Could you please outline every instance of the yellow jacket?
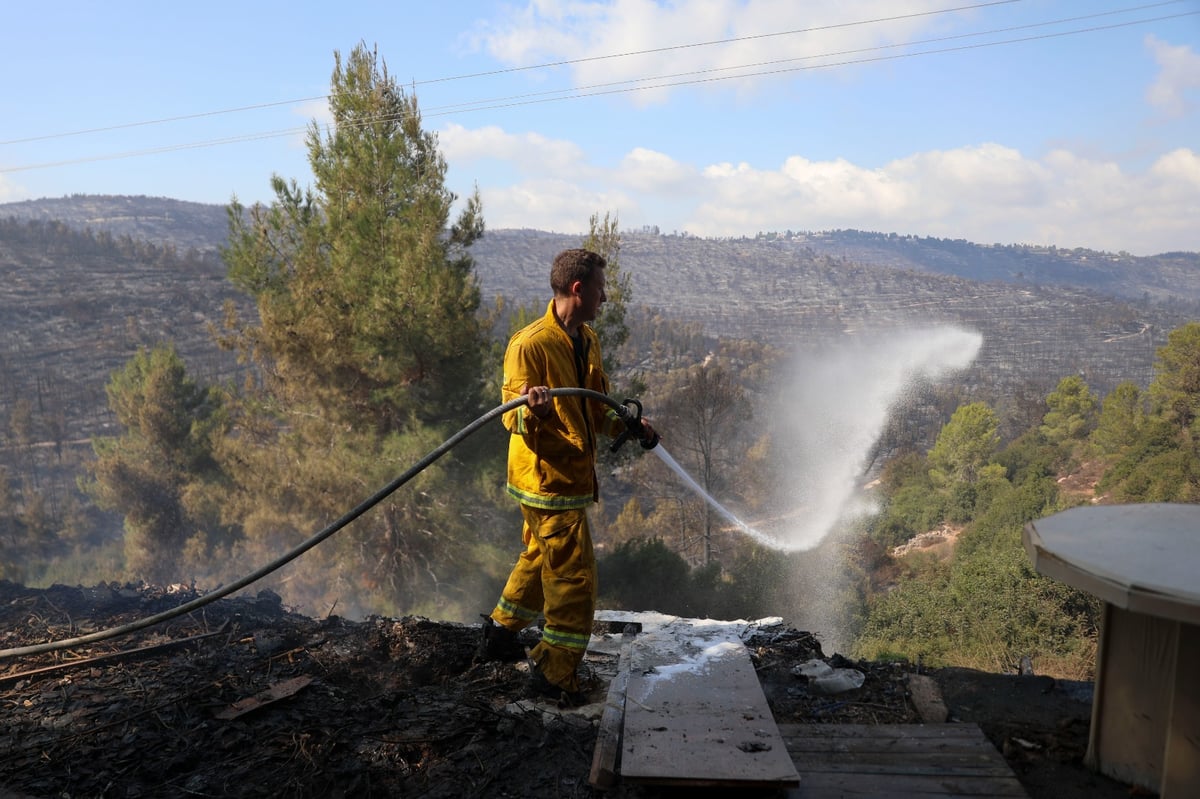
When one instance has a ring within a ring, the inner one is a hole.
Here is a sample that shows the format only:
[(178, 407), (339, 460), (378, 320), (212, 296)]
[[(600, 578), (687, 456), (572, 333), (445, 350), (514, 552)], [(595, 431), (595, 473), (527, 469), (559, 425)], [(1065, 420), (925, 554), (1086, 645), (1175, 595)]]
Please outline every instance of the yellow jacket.
[[(540, 420), (523, 405), (502, 415), (504, 424), (510, 433), (506, 490), (522, 504), (549, 510), (583, 508), (599, 499), (595, 467), (597, 431), (614, 438), (625, 429), (624, 423), (608, 405), (579, 396), (554, 397), (552, 414)], [(509, 342), (504, 360), (503, 402), (508, 402), (521, 395), (522, 388), (546, 385), (550, 388), (581, 387), (608, 394), (608, 380), (603, 370), (598, 337), (589, 325), (581, 325), (579, 349), (558, 321), (551, 301), (544, 316), (516, 333)]]

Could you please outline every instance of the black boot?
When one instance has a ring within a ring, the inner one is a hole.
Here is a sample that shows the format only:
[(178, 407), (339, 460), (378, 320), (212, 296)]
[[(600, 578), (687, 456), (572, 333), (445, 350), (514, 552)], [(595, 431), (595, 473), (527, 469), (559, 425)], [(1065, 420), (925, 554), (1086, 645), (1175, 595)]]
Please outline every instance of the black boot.
[(493, 621), (489, 616), (483, 616), (483, 622), (479, 644), (475, 656), (475, 662), (480, 663), (494, 661), (515, 662), (525, 658), (526, 653), (517, 633), (502, 626)]
[(537, 698), (547, 698), (553, 701), (561, 708), (579, 707), (588, 704), (589, 698), (588, 693), (584, 691), (570, 691), (550, 682), (536, 665), (532, 665), (528, 686), (529, 696)]

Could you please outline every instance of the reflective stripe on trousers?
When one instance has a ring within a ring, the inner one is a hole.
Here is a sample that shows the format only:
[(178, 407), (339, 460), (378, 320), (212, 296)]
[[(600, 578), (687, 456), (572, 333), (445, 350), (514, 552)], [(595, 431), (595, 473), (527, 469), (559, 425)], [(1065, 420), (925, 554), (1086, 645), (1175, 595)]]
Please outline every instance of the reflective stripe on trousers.
[(539, 612), (545, 613), (546, 624), (541, 641), (531, 652), (531, 656), (549, 682), (571, 691), (579, 690), (576, 669), (583, 657), (590, 639), (596, 598), (596, 568), (586, 509), (547, 510), (521, 505), (524, 520), (523, 537), (525, 547), (510, 575), (492, 617), (498, 623), (512, 630), (520, 630), (535, 620)]

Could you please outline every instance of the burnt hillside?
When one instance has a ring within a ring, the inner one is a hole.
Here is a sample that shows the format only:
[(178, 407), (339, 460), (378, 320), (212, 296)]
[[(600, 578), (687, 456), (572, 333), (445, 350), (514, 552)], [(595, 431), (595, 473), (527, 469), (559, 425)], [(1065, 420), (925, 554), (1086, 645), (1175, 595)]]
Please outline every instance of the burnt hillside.
[[(623, 233), (621, 264), (633, 280), (633, 303), (643, 314), (696, 323), (708, 337), (760, 339), (786, 351), (819, 349), (829, 343), (906, 328), (953, 323), (982, 333), (984, 350), (961, 383), (964, 391), (995, 398), (1018, 392), (1043, 397), (1064, 374), (1080, 374), (1102, 394), (1124, 379), (1146, 385), (1152, 376), (1154, 353), (1171, 329), (1197, 316), (1200, 282), (1199, 255), (1098, 259), (1078, 251), (1040, 254), (1030, 248), (1000, 248), (844, 231), (825, 234), (781, 234), (741, 240), (712, 240), (638, 232)], [(217, 250), (227, 233), (225, 208), (160, 198), (80, 196), (0, 205), (0, 420), (9, 421), (18, 401), (35, 409), (27, 440), (61, 449), (108, 429), (104, 383), (140, 348), (172, 340), (199, 380), (222, 380), (236, 376), (237, 364), (214, 346), (210, 328), (221, 321), (223, 303), (246, 301), (227, 281)], [(490, 230), (473, 250), (485, 302), (498, 296), (541, 309), (548, 292), (546, 272), (555, 251), (580, 244), (580, 236), (525, 230)], [(1145, 286), (1172, 284), (1172, 301), (1157, 302)], [(16, 442), (4, 440), (3, 461), (17, 457)], [(662, 368), (643, 359), (635, 367)]]

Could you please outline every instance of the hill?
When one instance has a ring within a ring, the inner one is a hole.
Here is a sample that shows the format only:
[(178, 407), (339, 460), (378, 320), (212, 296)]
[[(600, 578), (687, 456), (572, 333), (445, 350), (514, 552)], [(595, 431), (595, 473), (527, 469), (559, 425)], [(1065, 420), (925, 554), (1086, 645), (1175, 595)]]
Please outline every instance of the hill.
[[(1062, 249), (1052, 246), (1021, 244), (983, 244), (907, 234), (848, 230), (797, 232), (762, 232), (752, 239), (735, 240), (774, 246), (765, 252), (778, 252), (790, 248), (874, 267), (942, 274), (974, 281), (1069, 287), (1129, 300), (1150, 300), (1170, 305), (1180, 302), (1200, 302), (1200, 252), (1175, 252), (1143, 257), (1080, 248)], [(215, 250), (225, 242), (227, 207), (154, 197), (76, 195), (0, 204), (0, 218), (62, 222), (78, 230), (91, 229), (186, 249)], [(519, 239), (557, 241), (564, 237), (532, 230), (502, 231)], [(699, 240), (683, 236), (661, 236), (655, 231), (626, 232), (626, 237), (661, 239), (673, 243)], [(491, 250), (486, 239), (479, 251)], [(511, 238), (498, 249), (508, 251)], [(579, 236), (566, 236), (574, 242)]]
[[(1166, 332), (1200, 313), (1200, 253), (1177, 253), (1145, 258), (1118, 254), (1013, 245), (977, 245), (966, 242), (853, 231), (765, 234), (752, 239), (714, 240), (640, 232), (623, 233), (622, 263), (633, 278), (634, 303), (654, 313), (698, 323), (709, 336), (763, 340), (787, 350), (814, 348), (851, 336), (881, 335), (898, 328), (955, 325), (980, 331), (986, 343), (966, 383), (1008, 390), (1032, 379), (1038, 392), (1064, 374), (1080, 374), (1101, 393), (1126, 378), (1144, 386), (1151, 376), (1154, 349), (1164, 343)], [(127, 319), (151, 317), (186, 296), (194, 319), (213, 320), (232, 293), (214, 256), (227, 232), (225, 208), (158, 198), (76, 197), (0, 205), (0, 219), (58, 221), (71, 228), (144, 240), (205, 261), (203, 287), (195, 270), (147, 271), (144, 260), (105, 256), (82, 281), (79, 265), (47, 254), (43, 245), (0, 242), (0, 266), (12, 275), (37, 273), (24, 291), (0, 288), (0, 307), (19, 309), (31, 294), (41, 309), (41, 321), (6, 313), (4, 333), (16, 332), (23, 355), (92, 386), (118, 363), (100, 358), (92, 376), (59, 361), (78, 345), (78, 332), (48, 321), (84, 304), (94, 306), (79, 322), (101, 332), (127, 327)], [(546, 267), (557, 250), (579, 244), (579, 236), (525, 230), (490, 230), (473, 250), (484, 296), (540, 306), (547, 296)], [(140, 338), (171, 337), (189, 354), (204, 351), (203, 328), (175, 315)], [(102, 308), (87, 298), (99, 293), (115, 295)], [(120, 348), (123, 358), (132, 353), (131, 340)], [(15, 358), (11, 345), (0, 357)]]
[(107, 231), (115, 237), (126, 236), (160, 245), (169, 245), (181, 250), (215, 251), (224, 240), (227, 223), (226, 207), (156, 197), (97, 195), (74, 195), (61, 198), (49, 198), (4, 204), (0, 204), (0, 219), (7, 217), (20, 220), (63, 223), (75, 230)]
[[(1145, 387), (1153, 375), (1154, 354), (1170, 330), (1200, 315), (1200, 255), (1194, 253), (1145, 258), (992, 246), (845, 231), (818, 234), (766, 234), (752, 239), (712, 240), (642, 231), (623, 233), (621, 264), (632, 278), (636, 318), (660, 318), (698, 326), (708, 338), (760, 340), (787, 352), (820, 352), (848, 340), (868, 347), (897, 331), (952, 325), (981, 332), (984, 346), (970, 369), (955, 382), (959, 395), (1007, 404), (1009, 415), (1034, 410), (1062, 376), (1078, 373), (1100, 394), (1127, 379)], [(36, 483), (52, 470), (61, 475), (61, 486), (50, 491), (52, 507), (73, 492), (79, 461), (88, 456), (88, 438), (111, 430), (104, 388), (111, 374), (141, 348), (172, 340), (194, 376), (204, 382), (237, 378), (240, 367), (230, 353), (219, 351), (211, 338), (227, 302), (249, 306), (225, 278), (218, 250), (227, 232), (225, 208), (159, 198), (78, 196), (0, 205), (0, 396), (0, 460), (13, 480)], [(492, 230), (472, 249), (485, 302), (499, 297), (540, 309), (548, 296), (547, 267), (557, 250), (580, 244), (579, 236), (524, 230)], [(654, 361), (644, 340), (635, 367), (649, 374), (670, 365)], [(1170, 284), (1173, 296), (1160, 300), (1146, 288)], [(689, 343), (685, 356), (698, 360), (705, 354)]]

